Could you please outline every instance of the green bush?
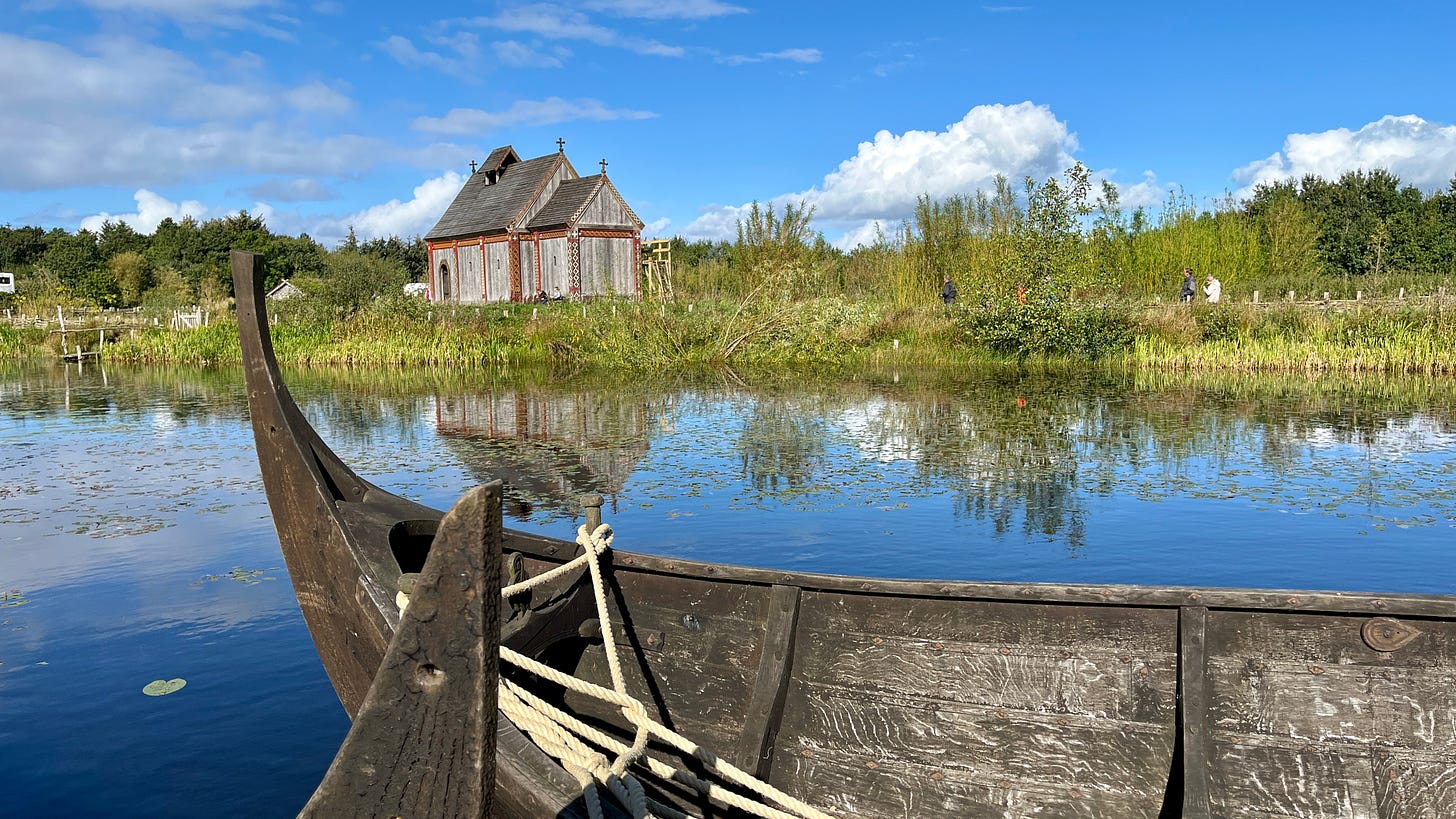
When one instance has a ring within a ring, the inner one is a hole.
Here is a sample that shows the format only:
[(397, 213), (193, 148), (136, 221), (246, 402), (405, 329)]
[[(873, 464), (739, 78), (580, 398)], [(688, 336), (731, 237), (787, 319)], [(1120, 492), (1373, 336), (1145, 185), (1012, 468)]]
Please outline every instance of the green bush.
[(1084, 307), (1049, 301), (1021, 304), (1004, 305), (965, 313), (966, 331), (971, 344), (984, 347), (996, 353), (1016, 357), (1041, 356), (1046, 357), (1075, 356), (1097, 359), (1120, 353), (1131, 345), (1133, 337), (1131, 318), (1124, 309), (1111, 307)]

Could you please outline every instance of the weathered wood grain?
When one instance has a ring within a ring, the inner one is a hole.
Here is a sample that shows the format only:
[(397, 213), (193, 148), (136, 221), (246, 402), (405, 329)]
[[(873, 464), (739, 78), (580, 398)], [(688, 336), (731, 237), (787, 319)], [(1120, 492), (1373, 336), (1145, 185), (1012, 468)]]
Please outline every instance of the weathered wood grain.
[(1208, 764), (1210, 753), (1206, 644), (1207, 609), (1200, 607), (1184, 607), (1179, 612), (1178, 703), (1179, 748), (1181, 753), (1182, 793), (1182, 816), (1186, 819), (1207, 819), (1210, 815), (1210, 788)]
[(981, 776), (957, 769), (939, 767), (933, 760), (911, 761), (896, 759), (869, 760), (834, 749), (821, 749), (810, 755), (802, 754), (776, 761), (776, 770), (782, 765), (785, 780), (806, 791), (805, 783), (813, 783), (813, 791), (808, 797), (837, 816), (885, 819), (1012, 819), (1056, 817), (1062, 819), (1147, 819), (1158, 816), (1158, 802), (1140, 794), (1108, 793), (1074, 784), (1047, 784)]
[(495, 777), (500, 586), (501, 488), (497, 482), (468, 492), (445, 517), (411, 598), (349, 733), (324, 778), (299, 816), (307, 817), (484, 817), (492, 808)]
[(1286, 745), (1258, 744), (1246, 740), (1238, 743), (1216, 741), (1211, 771), (1213, 786), (1211, 793), (1214, 815), (1232, 817), (1250, 816), (1299, 817), (1303, 819), (1378, 819), (1371, 760), (1368, 755), (1338, 753), (1311, 745), (1295, 747)]
[(760, 777), (765, 775), (771, 762), (773, 741), (782, 718), (782, 710), (793, 659), (798, 622), (800, 590), (794, 587), (774, 586), (769, 598), (765, 626), (765, 639), (753, 687), (746, 708), (742, 736), (732, 759), (738, 767)]

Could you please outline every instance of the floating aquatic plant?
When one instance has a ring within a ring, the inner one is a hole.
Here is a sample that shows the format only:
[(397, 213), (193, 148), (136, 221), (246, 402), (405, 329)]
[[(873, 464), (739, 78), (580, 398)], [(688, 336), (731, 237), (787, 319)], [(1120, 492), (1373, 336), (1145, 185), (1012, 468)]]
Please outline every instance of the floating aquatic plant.
[(169, 680), (156, 679), (142, 688), (142, 692), (149, 696), (162, 696), (173, 693), (181, 689), (186, 685), (186, 681), (181, 678), (174, 678)]

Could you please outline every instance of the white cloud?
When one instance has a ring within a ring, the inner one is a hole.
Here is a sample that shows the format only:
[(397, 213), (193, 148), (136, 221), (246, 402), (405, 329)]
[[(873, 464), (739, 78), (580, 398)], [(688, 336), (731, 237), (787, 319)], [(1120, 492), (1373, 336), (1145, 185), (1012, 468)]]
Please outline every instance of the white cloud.
[(778, 60), (808, 64), (821, 62), (822, 54), (818, 49), (808, 48), (794, 48), (773, 52), (763, 52), (756, 55), (731, 55), (718, 58), (718, 62), (733, 65), (737, 65)]
[(305, 113), (340, 115), (350, 113), (354, 106), (353, 101), (347, 96), (329, 87), (321, 82), (314, 82), (289, 90), (285, 96), (289, 105), (299, 111)]
[(646, 224), (643, 229), (642, 235), (644, 239), (649, 238), (670, 238), (664, 234), (671, 224), (671, 218), (663, 217), (652, 221)]
[(376, 45), (403, 66), (429, 68), (457, 78), (475, 80), (479, 78), (480, 50), (478, 35), (471, 32), (459, 32), (450, 36), (429, 38), (431, 43), (444, 49), (447, 53), (420, 50), (411, 40), (394, 34)]
[[(1014, 105), (984, 105), (973, 108), (959, 121), (938, 132), (912, 131), (897, 135), (881, 130), (872, 141), (859, 144), (856, 155), (842, 162), (819, 185), (804, 192), (781, 194), (768, 201), (779, 204), (803, 202), (816, 208), (815, 223), (852, 236), (868, 235), (875, 221), (894, 226), (911, 217), (917, 198), (926, 194), (935, 200), (993, 189), (996, 176), (1005, 175), (1017, 186), (1026, 175), (1040, 180), (1057, 175), (1075, 162), (1076, 139), (1047, 107), (1025, 102)], [(684, 229), (684, 237), (733, 239), (743, 206), (710, 208)]]
[(712, 0), (589, 0), (581, 5), (590, 10), (599, 11), (617, 16), (650, 19), (700, 19), (748, 12), (747, 8)]
[(283, 27), (266, 25), (261, 21), (267, 9), (281, 5), (277, 0), (80, 0), (79, 4), (99, 12), (117, 15), (133, 21), (137, 15), (171, 20), (186, 30), (217, 28), (252, 31), (277, 39), (290, 39), (298, 21), (278, 14), (266, 14), (267, 19), (284, 24)]
[(657, 116), (654, 112), (626, 109), (611, 109), (600, 101), (587, 98), (573, 100), (551, 97), (543, 100), (517, 100), (504, 112), (490, 112), (478, 109), (453, 109), (443, 117), (419, 117), (411, 124), (414, 129), (427, 133), (451, 135), (474, 135), (515, 126), (535, 126), (582, 120), (598, 121), (647, 119)]
[[(1157, 208), (1165, 202), (1168, 194), (1175, 186), (1159, 182), (1155, 173), (1151, 171), (1144, 171), (1143, 178), (1140, 182), (1129, 184), (1118, 184), (1119, 203), (1124, 210), (1131, 211), (1140, 207), (1147, 208)], [(1112, 171), (1106, 171), (1103, 175), (1110, 175)]]
[(138, 208), (136, 213), (114, 214), (105, 212), (81, 219), (80, 228), (95, 232), (100, 230), (105, 222), (125, 222), (140, 233), (151, 234), (163, 220), (168, 218), (179, 221), (188, 216), (201, 220), (208, 218), (211, 210), (200, 202), (193, 200), (175, 203), (147, 189), (140, 189), (133, 195)]
[[(343, 239), (352, 225), (360, 239), (421, 235), (434, 225), (464, 184), (465, 175), (454, 172), (447, 172), (423, 182), (413, 189), (413, 198), (406, 201), (395, 199), (347, 214), (304, 214), (291, 210), (280, 210), (268, 201), (255, 201), (248, 210), (254, 215), (262, 217), (273, 232), (288, 235), (307, 233), (325, 246), (331, 247)], [(117, 214), (105, 212), (81, 219), (80, 227), (96, 231), (107, 221), (124, 221), (140, 232), (152, 233), (161, 221), (168, 218), (179, 221), (188, 215), (200, 221), (238, 212), (236, 207), (208, 206), (194, 200), (176, 203), (146, 188), (135, 192), (137, 212)], [(270, 194), (262, 185), (249, 193)], [(274, 191), (270, 196), (281, 201), (289, 198)], [(311, 180), (297, 180), (304, 186)]]
[(1234, 170), (1233, 179), (1244, 186), (1236, 194), (1247, 197), (1258, 185), (1313, 174), (1332, 181), (1348, 171), (1384, 168), (1405, 183), (1429, 191), (1445, 188), (1456, 172), (1456, 127), (1428, 121), (1416, 115), (1387, 115), (1354, 131), (1341, 128), (1316, 133), (1292, 134), (1286, 138), (1282, 151)]
[(209, 81), (205, 68), (177, 53), (125, 38), (103, 37), (87, 41), (87, 52), (0, 32), (0, 88), (4, 88), (4, 110), (0, 120), (0, 154), (25, 160), (0, 163), (0, 189), (21, 190), (105, 184), (151, 189), (168, 182), (228, 172), (287, 174), (353, 173), (399, 155), (384, 141), (347, 134), (320, 135), (306, 129), (315, 119), (285, 120), (294, 111), (341, 114), (353, 108), (350, 98), (317, 81), (293, 87), (271, 85), (246, 77), (236, 82)]
[(463, 25), (497, 31), (526, 32), (551, 40), (580, 40), (604, 47), (619, 48), (646, 55), (673, 57), (684, 56), (684, 49), (651, 40), (624, 35), (616, 30), (593, 23), (584, 14), (564, 7), (547, 4), (514, 6), (495, 16), (478, 17), (460, 21), (452, 21), (450, 25)]
[(323, 201), (335, 198), (337, 194), (321, 180), (306, 177), (291, 179), (273, 179), (251, 187), (246, 190), (247, 194), (256, 199), (292, 202), (303, 201)]
[(425, 181), (413, 189), (413, 198), (403, 202), (396, 199), (361, 210), (336, 220), (320, 219), (310, 233), (316, 237), (342, 238), (351, 225), (361, 239), (381, 237), (423, 235), (432, 227), (464, 185), (465, 175), (452, 171)]
[(563, 58), (569, 53), (560, 48), (553, 53), (546, 53), (542, 49), (526, 45), (514, 40), (492, 42), (492, 47), (498, 60), (503, 64), (511, 67), (530, 68), (563, 68)]

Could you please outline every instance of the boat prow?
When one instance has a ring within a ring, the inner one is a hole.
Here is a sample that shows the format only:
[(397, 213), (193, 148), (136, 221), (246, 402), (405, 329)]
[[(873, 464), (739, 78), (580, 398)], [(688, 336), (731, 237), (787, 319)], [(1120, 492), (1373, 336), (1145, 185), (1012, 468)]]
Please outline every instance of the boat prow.
[[(609, 633), (620, 647), (623, 685), (653, 718), (714, 752), (688, 753), (655, 742), (647, 749), (664, 763), (700, 773), (711, 755), (830, 815), (873, 817), (1345, 817), (1449, 819), (1456, 815), (1456, 597), (1246, 589), (893, 580), (774, 571), (616, 551), (603, 558), (605, 618), (600, 617), (580, 572), (555, 579), (502, 609), (501, 644), (584, 682), (612, 685)], [(278, 376), (261, 299), (261, 261), (235, 251), (233, 265), (249, 397), (264, 483), (305, 618), (341, 701), (356, 718), (400, 622), (394, 602), (401, 576), (418, 572), (447, 542), (435, 537), (441, 513), (392, 495), (357, 476), (333, 454), (304, 419)], [(505, 718), (498, 727), (493, 815), (515, 819), (586, 815), (576, 781)], [(632, 741), (634, 731), (617, 706), (507, 669), (502, 676), (613, 741)], [(538, 578), (579, 555), (577, 543), (502, 530), (502, 572)], [(685, 780), (642, 778), (649, 797), (693, 815), (717, 818), (747, 815), (703, 796)]]

